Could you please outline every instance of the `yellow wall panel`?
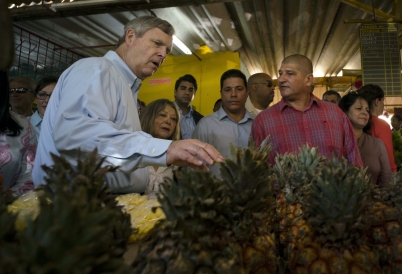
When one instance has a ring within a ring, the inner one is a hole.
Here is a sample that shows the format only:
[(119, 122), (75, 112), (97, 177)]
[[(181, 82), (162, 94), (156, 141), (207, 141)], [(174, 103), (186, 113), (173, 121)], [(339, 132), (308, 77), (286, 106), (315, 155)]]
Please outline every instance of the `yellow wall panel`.
[(154, 75), (144, 80), (139, 93), (139, 99), (143, 101), (147, 104), (157, 99), (164, 98), (174, 100), (174, 86), (177, 79), (185, 74), (191, 74), (197, 79), (198, 88), (192, 104), (195, 109), (205, 116), (211, 114), (215, 101), (220, 98), (220, 78), (223, 73), (230, 69), (240, 69), (240, 59), (238, 53), (228, 52), (222, 52), (214, 53), (206, 46), (202, 46), (194, 55), (182, 56), (169, 56), (163, 64)]

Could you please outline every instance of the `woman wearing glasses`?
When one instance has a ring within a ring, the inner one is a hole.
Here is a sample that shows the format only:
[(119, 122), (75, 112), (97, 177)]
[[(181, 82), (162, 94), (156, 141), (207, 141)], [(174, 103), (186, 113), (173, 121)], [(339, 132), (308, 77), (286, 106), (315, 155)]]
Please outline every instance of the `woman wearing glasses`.
[(6, 71), (0, 71), (0, 176), (4, 178), (2, 187), (12, 190), (15, 194), (20, 195), (34, 188), (31, 175), (36, 152), (37, 144), (36, 136), (32, 126), (27, 118), (22, 115), (9, 110), (10, 89)]
[(356, 92), (351, 92), (342, 97), (339, 103), (339, 107), (344, 111), (353, 125), (355, 137), (357, 141), (358, 148), (365, 168), (367, 167), (367, 174), (371, 176), (371, 181), (375, 184), (384, 185), (390, 182), (392, 178), (392, 174), (385, 145), (381, 140), (368, 134), (371, 126), (370, 108), (367, 100)]
[(37, 110), (32, 116), (28, 117), (31, 123), (34, 127), (37, 138), (39, 140), (40, 131), (41, 127), (42, 120), (44, 116), (48, 102), (53, 91), (58, 81), (58, 77), (52, 76), (47, 76), (42, 79), (37, 85), (35, 90), (35, 94), (37, 105)]

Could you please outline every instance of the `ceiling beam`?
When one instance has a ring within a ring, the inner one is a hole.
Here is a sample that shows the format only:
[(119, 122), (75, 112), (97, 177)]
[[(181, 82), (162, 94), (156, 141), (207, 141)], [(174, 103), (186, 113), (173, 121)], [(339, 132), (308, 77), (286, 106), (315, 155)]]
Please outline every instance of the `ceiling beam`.
[[(401, 18), (400, 18), (384, 12), (373, 7), (360, 2), (355, 0), (340, 0), (340, 2), (344, 3), (351, 6), (361, 10), (369, 14), (377, 16), (381, 18), (381, 19), (396, 20), (401, 20)], [(394, 21), (397, 22), (399, 21)]]
[(67, 17), (89, 15), (96, 14), (143, 10), (164, 8), (184, 6), (197, 6), (207, 4), (230, 2), (239, 1), (237, 0), (178, 0), (174, 1), (158, 0), (95, 0), (87, 1), (79, 1), (59, 3), (35, 5), (22, 7), (23, 8), (11, 8), (10, 11), (14, 22), (23, 21)]

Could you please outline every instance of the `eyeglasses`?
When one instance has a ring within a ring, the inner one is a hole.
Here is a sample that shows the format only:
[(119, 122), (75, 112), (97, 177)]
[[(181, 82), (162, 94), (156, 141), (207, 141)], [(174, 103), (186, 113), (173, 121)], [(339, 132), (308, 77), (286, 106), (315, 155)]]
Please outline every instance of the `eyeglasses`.
[(20, 94), (26, 93), (27, 92), (32, 90), (25, 88), (10, 88), (9, 93), (10, 91), (10, 95), (12, 92), (16, 92)]
[(48, 94), (44, 92), (38, 92), (40, 93), (36, 93), (36, 98), (41, 100), (45, 100), (48, 96), (50, 99), (51, 94)]
[(271, 81), (267, 80), (266, 82), (260, 83), (253, 83), (256, 84), (264, 84), (268, 86), (269, 87), (274, 87), (274, 83)]

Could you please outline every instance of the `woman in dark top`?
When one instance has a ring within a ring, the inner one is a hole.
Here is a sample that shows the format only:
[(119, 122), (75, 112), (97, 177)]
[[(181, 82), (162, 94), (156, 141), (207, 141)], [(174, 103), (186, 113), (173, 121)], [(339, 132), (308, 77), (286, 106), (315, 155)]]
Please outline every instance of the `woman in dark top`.
[(370, 129), (371, 122), (369, 105), (366, 99), (359, 95), (355, 91), (343, 96), (339, 103), (339, 107), (344, 111), (352, 123), (360, 154), (363, 162), (363, 166), (367, 168), (367, 174), (369, 174), (373, 183), (380, 185), (384, 185), (390, 182), (392, 178), (392, 174), (385, 145), (380, 139), (373, 137), (367, 133)]

